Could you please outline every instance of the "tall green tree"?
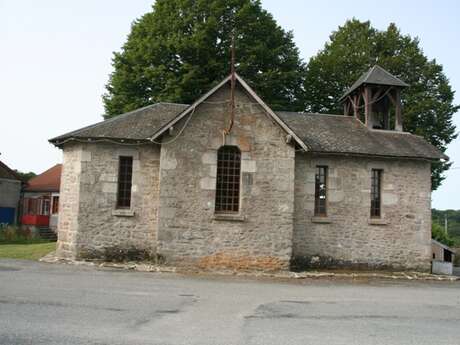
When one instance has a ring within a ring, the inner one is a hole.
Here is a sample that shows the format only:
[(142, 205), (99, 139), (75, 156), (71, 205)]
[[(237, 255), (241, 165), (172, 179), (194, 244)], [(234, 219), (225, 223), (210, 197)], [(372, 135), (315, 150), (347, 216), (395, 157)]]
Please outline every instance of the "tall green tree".
[(37, 176), (36, 173), (29, 171), (31, 172), (22, 172), (15, 169), (14, 171), (17, 173), (22, 180), (23, 182), (27, 182), (32, 178), (36, 176)]
[(432, 209), (432, 218), (433, 224), (437, 223), (443, 227), (446, 221), (447, 223), (447, 231), (450, 237), (455, 240), (457, 246), (460, 246), (460, 210), (442, 210)]
[(448, 246), (452, 246), (456, 243), (455, 242), (445, 231), (443, 227), (439, 224), (433, 221), (432, 226), (432, 238)]
[(114, 53), (113, 62), (114, 70), (106, 87), (107, 91), (103, 96), (106, 114), (106, 118), (160, 101), (191, 103), (230, 73), (230, 52), (232, 32), (235, 32), (237, 67), (237, 72), (248, 81), (265, 101), (275, 109), (296, 110), (304, 110), (304, 95), (303, 84), (305, 65), (299, 57), (299, 52), (293, 41), (292, 33), (284, 31), (267, 11), (262, 8), (259, 0), (156, 0), (153, 10), (134, 22), (127, 40), (120, 52)]
[[(305, 83), (306, 95), (306, 101), (309, 111), (320, 112), (342, 113), (342, 108), (338, 100), (360, 75), (375, 64), (378, 64), (410, 85), (402, 94), (403, 110), (403, 124), (405, 130), (423, 137), (444, 152), (448, 144), (456, 138), (455, 127), (452, 121), (452, 116), (460, 108), (453, 103), (454, 99), (454, 93), (442, 68), (435, 60), (430, 60), (424, 55), (417, 38), (413, 38), (408, 35), (402, 35), (395, 24), (390, 24), (386, 30), (381, 31), (372, 27), (370, 21), (362, 22), (355, 19), (348, 21), (336, 31), (331, 34), (330, 39), (316, 56), (311, 58), (307, 66), (307, 74)], [(451, 163), (433, 164), (432, 175), (432, 188), (436, 189), (444, 178), (442, 173), (450, 167)]]

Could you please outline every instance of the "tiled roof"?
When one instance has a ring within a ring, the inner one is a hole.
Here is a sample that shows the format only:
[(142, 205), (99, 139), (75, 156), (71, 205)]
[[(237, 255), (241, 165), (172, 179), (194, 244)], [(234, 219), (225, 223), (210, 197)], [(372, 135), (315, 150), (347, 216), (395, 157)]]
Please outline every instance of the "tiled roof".
[(62, 169), (62, 164), (57, 164), (43, 173), (32, 178), (28, 181), (27, 186), (23, 189), (28, 192), (39, 192), (43, 191), (52, 192), (59, 192), (60, 188), (61, 173)]
[(311, 152), (363, 155), (371, 155), (389, 157), (399, 157), (429, 159), (435, 160), (447, 157), (435, 147), (421, 137), (405, 132), (369, 129), (353, 116), (314, 114), (287, 112), (277, 112), (277, 114), (301, 139), (308, 147)]
[(158, 103), (132, 111), (78, 130), (70, 132), (49, 140), (54, 144), (58, 145), (64, 141), (73, 138), (109, 139), (138, 140), (145, 140), (153, 134), (156, 129), (160, 128), (189, 106), (188, 105), (168, 103)]
[[(422, 138), (408, 133), (368, 129), (359, 120), (350, 116), (311, 114), (284, 112), (274, 113), (237, 74), (237, 80), (284, 130), (295, 139), (300, 146), (306, 150), (314, 152), (363, 155), (373, 155), (389, 157), (403, 157), (435, 160), (447, 157), (435, 147), (427, 142)], [(49, 141), (58, 146), (62, 145), (68, 140), (77, 139), (105, 140), (110, 139), (146, 142), (159, 136), (191, 111), (210, 95), (229, 81), (229, 76), (190, 106), (181, 104), (161, 103), (142, 108), (52, 139)], [(382, 71), (388, 73), (376, 65), (370, 74), (363, 79), (369, 81), (391, 81), (388, 76), (380, 76)]]
[(15, 180), (21, 180), (20, 176), (15, 172), (7, 166), (7, 165), (0, 161), (0, 178)]
[(401, 80), (390, 73), (381, 67), (377, 65), (375, 65), (366, 72), (362, 74), (358, 80), (350, 87), (340, 99), (341, 100), (350, 94), (360, 86), (364, 84), (385, 85), (389, 86), (404, 87), (410, 86)]
[(433, 244), (438, 246), (449, 251), (450, 251), (450, 252), (455, 254), (455, 250), (454, 250), (448, 246), (434, 239), (431, 239), (431, 243), (433, 246)]

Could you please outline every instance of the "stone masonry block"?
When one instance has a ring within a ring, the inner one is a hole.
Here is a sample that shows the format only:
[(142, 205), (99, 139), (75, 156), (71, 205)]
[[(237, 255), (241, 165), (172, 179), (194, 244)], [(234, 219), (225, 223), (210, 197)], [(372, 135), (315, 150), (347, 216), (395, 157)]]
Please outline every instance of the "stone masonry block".
[(248, 172), (253, 173), (257, 172), (256, 163), (256, 161), (254, 160), (242, 160), (241, 163), (241, 171), (244, 172)]
[(393, 193), (383, 192), (382, 195), (382, 201), (383, 205), (388, 205), (386, 206), (393, 205), (397, 205), (398, 203), (398, 198), (397, 194)]
[(115, 155), (114, 157), (117, 161), (119, 156), (132, 156), (133, 158), (133, 160), (139, 160), (139, 151), (137, 148), (117, 147), (115, 151)]
[(173, 157), (167, 157), (161, 161), (161, 168), (167, 170), (171, 170), (176, 169), (177, 165), (177, 160)]
[(205, 164), (216, 165), (217, 163), (217, 151), (213, 151), (208, 151), (203, 154), (201, 158), (202, 163)]
[(104, 182), (102, 186), (102, 192), (105, 193), (117, 193), (117, 183)]
[(89, 151), (82, 151), (81, 154), (81, 161), (84, 162), (90, 162), (91, 160), (91, 152)]
[(205, 177), (200, 180), (200, 188), (204, 190), (215, 190), (216, 186), (216, 178), (206, 177)]

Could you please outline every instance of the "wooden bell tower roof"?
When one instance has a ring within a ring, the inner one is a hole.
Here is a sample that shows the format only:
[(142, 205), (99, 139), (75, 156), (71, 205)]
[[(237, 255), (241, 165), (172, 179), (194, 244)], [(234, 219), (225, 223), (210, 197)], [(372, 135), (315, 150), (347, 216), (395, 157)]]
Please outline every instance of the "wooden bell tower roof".
[[(403, 131), (401, 92), (402, 88), (410, 86), (379, 66), (375, 65), (360, 77), (347, 91), (340, 99), (344, 106), (344, 115), (350, 115), (350, 112), (370, 129), (377, 129)], [(394, 127), (391, 122), (394, 118)]]
[(345, 93), (338, 101), (343, 101), (347, 96), (351, 94), (357, 89), (364, 84), (379, 85), (391, 86), (404, 88), (410, 86), (404, 82), (387, 71), (378, 65), (375, 65), (363, 74), (361, 76)]

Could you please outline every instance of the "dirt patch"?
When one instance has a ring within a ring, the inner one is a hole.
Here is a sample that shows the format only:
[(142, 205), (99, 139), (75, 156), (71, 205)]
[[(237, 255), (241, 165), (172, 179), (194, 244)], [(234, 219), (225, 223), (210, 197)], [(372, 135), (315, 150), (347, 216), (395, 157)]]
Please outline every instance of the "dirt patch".
[(271, 272), (279, 271), (287, 268), (289, 264), (277, 257), (263, 256), (244, 256), (226, 253), (218, 253), (213, 255), (204, 257), (199, 259), (197, 265), (198, 268), (204, 270), (229, 269), (238, 271), (253, 270), (257, 270)]

